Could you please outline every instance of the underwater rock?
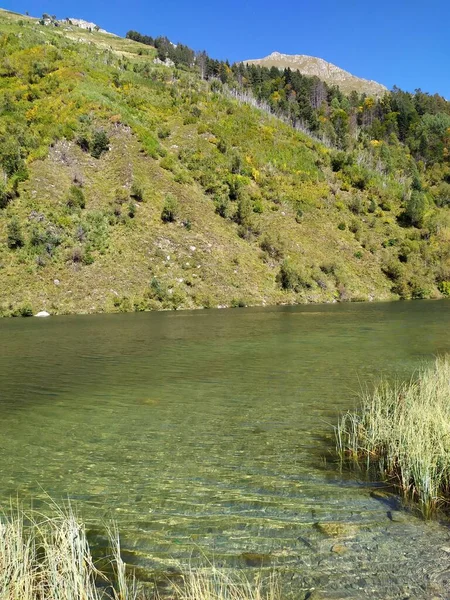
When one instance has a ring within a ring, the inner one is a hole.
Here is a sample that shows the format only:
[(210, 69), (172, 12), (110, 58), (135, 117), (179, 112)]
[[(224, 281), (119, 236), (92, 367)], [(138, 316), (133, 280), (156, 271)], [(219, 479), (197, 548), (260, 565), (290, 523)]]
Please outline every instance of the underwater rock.
[(348, 547), (342, 544), (334, 544), (331, 548), (331, 552), (335, 553), (339, 555), (343, 555), (344, 554), (348, 551)]
[(355, 524), (336, 522), (318, 522), (313, 525), (320, 532), (329, 537), (346, 537), (353, 536), (357, 532), (358, 528)]
[(259, 567), (270, 564), (271, 560), (271, 556), (269, 554), (248, 552), (241, 553), (241, 558), (245, 561), (246, 565), (250, 567)]

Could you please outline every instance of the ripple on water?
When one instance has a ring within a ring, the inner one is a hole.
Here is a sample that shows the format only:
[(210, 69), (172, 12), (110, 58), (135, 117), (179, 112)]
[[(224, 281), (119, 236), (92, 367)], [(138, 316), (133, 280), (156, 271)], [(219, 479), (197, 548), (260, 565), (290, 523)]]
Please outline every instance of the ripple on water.
[(339, 471), (333, 464), (332, 426), (339, 412), (351, 408), (361, 380), (395, 372), (408, 376), (417, 366), (419, 356), (431, 360), (435, 353), (449, 350), (450, 303), (424, 302), (175, 313), (56, 318), (39, 323), (30, 320), (0, 321), (0, 391), (1, 499), (6, 506), (11, 496), (32, 499), (45, 510), (46, 494), (56, 499), (71, 498), (92, 529), (92, 540), (103, 543), (98, 527), (110, 517), (119, 522), (126, 561), (140, 568), (139, 574), (176, 572), (180, 564), (199, 564), (210, 558), (228, 568), (277, 569), (295, 599), (313, 590), (324, 598), (448, 598), (448, 555), (441, 549), (450, 546), (447, 527), (437, 523), (425, 523), (400, 508), (395, 499), (377, 494), (368, 482)]

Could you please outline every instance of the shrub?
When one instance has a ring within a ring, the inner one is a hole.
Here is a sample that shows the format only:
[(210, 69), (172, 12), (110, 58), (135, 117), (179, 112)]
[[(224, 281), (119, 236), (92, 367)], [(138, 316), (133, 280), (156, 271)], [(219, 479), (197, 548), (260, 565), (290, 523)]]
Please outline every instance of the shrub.
[(153, 299), (155, 299), (161, 302), (166, 301), (168, 294), (168, 290), (166, 285), (157, 278), (153, 277), (150, 283), (149, 288), (148, 296)]
[(310, 278), (304, 273), (304, 271), (293, 265), (289, 259), (285, 259), (282, 264), (279, 272), (277, 276), (277, 280), (283, 290), (291, 290), (297, 292), (304, 288), (310, 288), (312, 283)]
[(76, 141), (77, 145), (85, 152), (89, 152), (90, 148), (90, 141), (87, 135), (85, 134), (81, 134), (77, 137)]
[(69, 190), (68, 197), (66, 204), (70, 209), (84, 209), (86, 204), (85, 197), (83, 192), (81, 188), (75, 185), (72, 185)]
[(144, 193), (142, 187), (139, 183), (135, 182), (133, 182), (130, 195), (133, 199), (139, 202), (143, 202), (144, 198)]
[(395, 282), (399, 280), (402, 276), (404, 272), (401, 263), (392, 260), (387, 262), (382, 265), (382, 271), (390, 280)]
[(337, 151), (332, 153), (331, 158), (331, 166), (333, 171), (335, 172), (339, 171), (343, 169), (343, 167), (348, 166), (352, 164), (352, 156), (342, 151)]
[(74, 247), (70, 253), (69, 258), (73, 263), (79, 263), (83, 262), (84, 254), (82, 248), (78, 247), (75, 248)]
[(171, 132), (170, 131), (169, 127), (165, 126), (163, 126), (158, 130), (157, 134), (159, 139), (164, 139), (169, 137)]
[(279, 260), (279, 259), (283, 258), (284, 252), (284, 244), (282, 239), (280, 235), (271, 236), (268, 234), (266, 234), (260, 243), (260, 248), (265, 252), (272, 258)]
[(10, 249), (16, 249), (22, 247), (24, 244), (24, 240), (20, 225), (17, 218), (13, 217), (7, 226), (7, 244)]
[(422, 227), (425, 214), (427, 207), (427, 199), (424, 193), (420, 192), (416, 190), (411, 191), (411, 196), (406, 205), (405, 210), (404, 216), (408, 224), (417, 227)]
[(248, 226), (251, 224), (251, 219), (253, 211), (252, 201), (246, 192), (242, 192), (239, 199), (238, 204), (235, 220), (239, 225)]
[(450, 297), (450, 281), (441, 281), (438, 286), (439, 291), (445, 296)]
[(13, 193), (7, 189), (7, 188), (6, 184), (2, 183), (0, 183), (0, 209), (5, 208), (13, 197)]
[(257, 214), (262, 214), (264, 209), (263, 208), (263, 204), (261, 199), (260, 198), (256, 198), (254, 201), (253, 206), (253, 212)]
[(94, 132), (90, 145), (90, 153), (94, 158), (99, 159), (101, 155), (109, 150), (109, 139), (107, 135), (104, 130), (98, 130)]
[(243, 308), (247, 306), (246, 301), (241, 298), (237, 299), (232, 299), (231, 302), (231, 307), (234, 308)]
[(32, 317), (33, 315), (33, 309), (31, 305), (27, 303), (18, 307), (12, 311), (11, 316), (14, 317)]
[(124, 187), (120, 187), (116, 189), (115, 194), (115, 203), (119, 205), (126, 204), (129, 200), (130, 196), (127, 190), (128, 189), (122, 188)]
[(228, 198), (223, 196), (219, 196), (214, 199), (215, 208), (215, 212), (221, 216), (223, 218), (228, 218), (230, 215), (230, 202)]
[(161, 220), (166, 223), (176, 221), (178, 214), (178, 201), (174, 196), (170, 195), (166, 198), (161, 214)]
[(130, 202), (128, 206), (128, 216), (132, 219), (135, 217), (136, 213), (137, 210), (136, 205), (134, 202)]

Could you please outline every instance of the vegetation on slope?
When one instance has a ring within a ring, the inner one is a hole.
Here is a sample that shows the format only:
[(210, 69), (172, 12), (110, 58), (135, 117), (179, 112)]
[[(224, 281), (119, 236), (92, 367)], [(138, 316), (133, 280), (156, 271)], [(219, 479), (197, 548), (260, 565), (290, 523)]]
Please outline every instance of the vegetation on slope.
[(387, 479), (401, 491), (406, 499), (417, 501), (424, 516), (429, 516), (440, 506), (448, 502), (450, 494), (450, 447), (448, 431), (450, 416), (449, 396), (450, 392), (450, 362), (448, 358), (437, 360), (433, 368), (422, 369), (415, 380), (400, 384), (381, 383), (372, 393), (367, 392), (363, 395), (360, 409), (356, 412), (349, 412), (343, 416), (336, 430), (338, 450), (343, 460), (364, 465), (369, 469), (375, 466), (379, 474)]
[[(436, 297), (450, 292), (448, 245), (450, 226), (446, 204), (434, 194), (434, 187), (445, 185), (446, 161), (419, 165), (402, 142), (356, 140), (349, 133), (340, 151), (293, 128), (282, 107), (272, 115), (251, 106), (248, 100), (256, 95), (254, 85), (243, 88), (230, 77), (234, 70), (204, 56), (192, 67), (186, 46), (174, 68), (153, 62), (158, 52), (164, 60), (166, 50), (131, 40), (83, 30), (65, 23), (57, 27), (44, 26), (36, 20), (1, 12), (0, 17), (0, 165), (3, 173), (0, 195), (0, 315), (28, 315), (43, 309), (53, 313), (145, 310), (322, 301)], [(228, 74), (228, 79), (214, 75), (216, 67)], [(243, 102), (230, 97), (233, 86)], [(200, 61), (214, 70), (207, 75)]]

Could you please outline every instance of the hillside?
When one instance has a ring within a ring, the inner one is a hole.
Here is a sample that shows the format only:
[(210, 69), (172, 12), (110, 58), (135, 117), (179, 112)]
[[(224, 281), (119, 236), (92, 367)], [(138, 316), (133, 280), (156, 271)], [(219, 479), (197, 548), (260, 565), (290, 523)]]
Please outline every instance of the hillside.
[(230, 97), (229, 89), (216, 79), (202, 80), (198, 68), (155, 64), (156, 49), (141, 43), (63, 24), (58, 27), (42, 26), (38, 20), (1, 11), (0, 16), (0, 161), (4, 183), (0, 188), (0, 315), (27, 315), (46, 309), (50, 314), (384, 299), (439, 296), (447, 292), (450, 228), (447, 209), (433, 206), (416, 222), (407, 219), (411, 196), (411, 159), (400, 145), (390, 171), (381, 167), (383, 144), (367, 144), (368, 149), (354, 154), (339, 153), (286, 124), (281, 119)]
[(357, 77), (333, 64), (326, 61), (320, 58), (304, 55), (289, 55), (276, 52), (274, 52), (267, 57), (260, 59), (256, 59), (241, 61), (245, 64), (253, 64), (270, 68), (275, 67), (283, 70), (289, 68), (294, 71), (298, 71), (304, 75), (317, 77), (330, 85), (337, 85), (343, 93), (349, 94), (353, 91), (360, 93), (364, 93), (370, 96), (381, 96), (388, 90), (385, 86), (377, 82)]

